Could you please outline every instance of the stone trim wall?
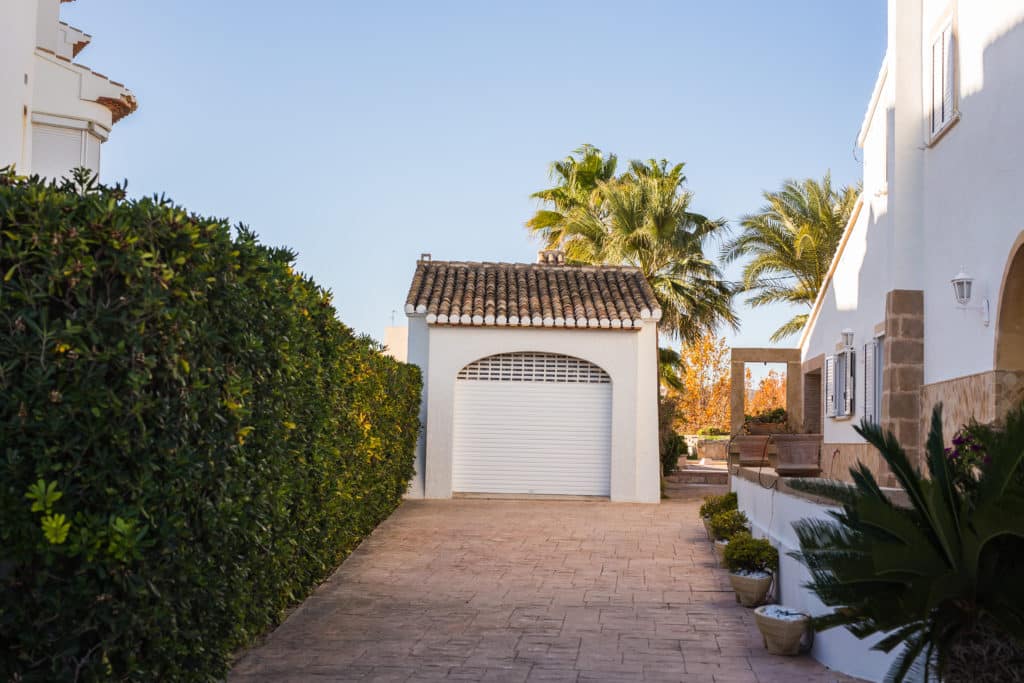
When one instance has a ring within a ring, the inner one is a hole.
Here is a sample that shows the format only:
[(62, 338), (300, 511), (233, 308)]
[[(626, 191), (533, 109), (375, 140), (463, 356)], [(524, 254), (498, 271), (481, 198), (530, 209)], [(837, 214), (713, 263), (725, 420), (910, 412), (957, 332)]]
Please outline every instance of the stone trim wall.
[(892, 432), (913, 461), (922, 462), (923, 442), (921, 435), (922, 393), (924, 374), (924, 293), (920, 290), (892, 290), (886, 294), (883, 352), (883, 384), (881, 414), (883, 428)]
[(875, 477), (879, 485), (883, 487), (892, 487), (897, 485), (895, 478), (882, 458), (878, 450), (868, 443), (826, 443), (822, 444), (820, 460), (822, 477), (841, 481), (852, 482), (850, 469), (855, 467), (860, 463), (865, 464)]
[(921, 418), (920, 432), (923, 445), (930, 428), (931, 411), (938, 402), (943, 403), (943, 438), (946, 443), (950, 442), (957, 429), (973, 420), (985, 424), (998, 423), (1011, 408), (1016, 406), (1024, 397), (1024, 373), (998, 370), (960, 377), (923, 386), (921, 392)]

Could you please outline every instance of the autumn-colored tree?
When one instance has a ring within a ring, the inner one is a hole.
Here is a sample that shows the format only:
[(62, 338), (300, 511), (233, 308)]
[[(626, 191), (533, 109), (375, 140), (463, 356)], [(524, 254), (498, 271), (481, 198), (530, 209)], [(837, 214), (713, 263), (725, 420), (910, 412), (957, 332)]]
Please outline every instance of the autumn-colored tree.
[(703, 428), (712, 427), (728, 431), (730, 415), (730, 380), (729, 349), (725, 339), (711, 335), (705, 335), (682, 347), (680, 357), (682, 390), (673, 392), (678, 402), (677, 430), (683, 433), (692, 434)]
[(760, 415), (776, 409), (786, 407), (786, 374), (771, 369), (766, 376), (762, 378), (755, 388), (750, 367), (745, 370), (745, 412), (749, 415)]

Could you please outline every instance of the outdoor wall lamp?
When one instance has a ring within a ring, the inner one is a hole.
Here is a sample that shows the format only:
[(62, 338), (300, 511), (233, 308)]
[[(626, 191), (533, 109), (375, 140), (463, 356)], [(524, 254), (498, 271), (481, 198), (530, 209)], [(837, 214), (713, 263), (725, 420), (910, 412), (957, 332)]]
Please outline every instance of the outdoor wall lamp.
[(843, 346), (847, 348), (852, 348), (854, 339), (854, 331), (849, 328), (843, 329), (841, 334), (842, 342)]
[(951, 281), (953, 288), (955, 300), (961, 308), (968, 309), (981, 310), (984, 325), (988, 326), (990, 322), (990, 307), (988, 298), (983, 298), (980, 305), (972, 307), (969, 305), (972, 298), (974, 279), (966, 273), (962, 265), (960, 271)]

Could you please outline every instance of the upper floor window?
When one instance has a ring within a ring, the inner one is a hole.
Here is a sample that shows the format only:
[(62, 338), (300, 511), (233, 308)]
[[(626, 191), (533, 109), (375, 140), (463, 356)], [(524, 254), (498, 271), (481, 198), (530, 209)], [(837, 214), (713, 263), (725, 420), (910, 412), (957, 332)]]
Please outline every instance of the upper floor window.
[(930, 104), (930, 137), (935, 140), (957, 117), (956, 102), (956, 45), (951, 20), (935, 35), (931, 45)]

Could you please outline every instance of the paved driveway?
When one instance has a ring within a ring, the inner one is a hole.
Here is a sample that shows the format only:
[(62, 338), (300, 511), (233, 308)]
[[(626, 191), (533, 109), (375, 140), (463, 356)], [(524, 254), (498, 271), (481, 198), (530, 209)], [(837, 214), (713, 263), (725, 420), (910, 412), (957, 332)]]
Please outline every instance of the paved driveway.
[(232, 683), (275, 681), (425, 681), (448, 680), (513, 681), (726, 681), (735, 683), (773, 681), (850, 681), (805, 657), (783, 658), (766, 655), (749, 610), (737, 606), (724, 571), (714, 566), (713, 554), (696, 517), (700, 487), (673, 492), (673, 498), (655, 506), (576, 501), (522, 501), (496, 500), (408, 501), (371, 535), (345, 563), (262, 644), (240, 659), (228, 680)]

